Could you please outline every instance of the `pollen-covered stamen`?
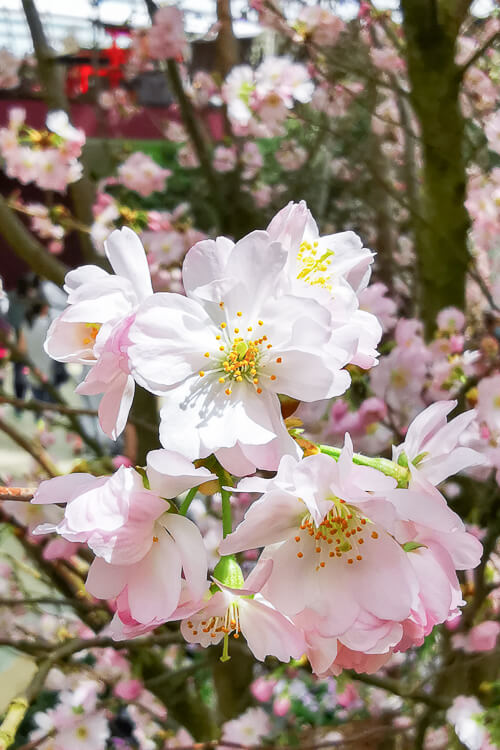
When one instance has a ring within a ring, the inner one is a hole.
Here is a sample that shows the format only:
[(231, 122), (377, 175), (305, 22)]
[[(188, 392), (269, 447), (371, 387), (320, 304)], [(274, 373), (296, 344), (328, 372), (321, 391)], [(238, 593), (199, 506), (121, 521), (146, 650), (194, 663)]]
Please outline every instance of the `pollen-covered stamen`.
[[(282, 364), (282, 357), (272, 357), (271, 353), (272, 345), (262, 328), (265, 324), (263, 320), (253, 321), (253, 325), (246, 325), (244, 311), (237, 311), (235, 320), (230, 320), (223, 302), (219, 302), (219, 307), (226, 317), (219, 325), (219, 331), (215, 336), (217, 353), (204, 352), (203, 356), (207, 361), (205, 369), (199, 371), (199, 376), (203, 377), (209, 373), (216, 373), (218, 382), (227, 386), (224, 390), (227, 396), (232, 395), (231, 381), (238, 383), (246, 381), (255, 387), (257, 394), (262, 394), (262, 388), (261, 379), (266, 378), (273, 382), (277, 380), (277, 375), (266, 371), (269, 364)], [(249, 336), (255, 328), (261, 334), (254, 338)], [(239, 335), (240, 332), (248, 335)]]
[(86, 346), (93, 346), (95, 342), (97, 336), (101, 327), (101, 324), (95, 323), (85, 323), (85, 328), (87, 329), (87, 333), (83, 339), (83, 344)]
[[(318, 555), (316, 567), (317, 571), (325, 568), (328, 561), (332, 559), (343, 558), (351, 565), (361, 562), (363, 558), (363, 550), (362, 546), (365, 542), (364, 534), (369, 522), (367, 518), (363, 517), (355, 507), (346, 504), (344, 500), (336, 497), (332, 499), (335, 505), (324, 517), (318, 527), (307, 513), (303, 518), (298, 532), (294, 541), (300, 546), (296, 556), (301, 560), (304, 556), (303, 549), (305, 544), (314, 545), (314, 554)], [(377, 539), (379, 534), (375, 531), (371, 531), (371, 539)]]
[(330, 258), (334, 255), (334, 251), (327, 249), (322, 252), (319, 247), (319, 243), (315, 240), (312, 244), (304, 240), (300, 246), (297, 256), (298, 278), (313, 286), (318, 285), (332, 292), (332, 274), (328, 271), (331, 264)]
[(214, 616), (206, 620), (199, 622), (188, 621), (187, 626), (193, 635), (198, 635), (199, 629), (206, 635), (215, 640), (219, 635), (227, 636), (232, 634), (235, 639), (238, 639), (241, 631), (239, 616), (239, 610), (237, 602), (232, 602), (228, 607), (223, 615)]

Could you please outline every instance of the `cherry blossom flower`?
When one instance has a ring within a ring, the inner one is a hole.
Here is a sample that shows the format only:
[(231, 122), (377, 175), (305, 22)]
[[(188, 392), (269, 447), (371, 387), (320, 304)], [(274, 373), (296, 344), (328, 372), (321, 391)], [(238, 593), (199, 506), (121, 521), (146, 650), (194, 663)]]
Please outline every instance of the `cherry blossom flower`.
[(159, 60), (163, 60), (172, 58), (179, 59), (184, 57), (187, 49), (187, 41), (185, 35), (183, 14), (181, 10), (174, 6), (165, 6), (158, 9), (155, 14), (153, 25), (148, 32), (148, 51), (151, 58)]
[(462, 311), (454, 307), (447, 307), (440, 311), (437, 317), (437, 323), (438, 327), (441, 331), (456, 332), (461, 332), (465, 325), (465, 317)]
[(222, 741), (225, 740), (229, 742), (250, 745), (260, 744), (262, 739), (271, 732), (271, 725), (270, 720), (266, 712), (261, 708), (256, 708), (250, 708), (237, 718), (225, 723), (222, 729), (222, 733), (221, 750), (230, 750), (223, 745)]
[(360, 309), (364, 310), (376, 316), (385, 333), (391, 330), (396, 325), (397, 319), (396, 315), (397, 311), (397, 306), (394, 300), (388, 296), (388, 289), (386, 285), (380, 282), (376, 282), (366, 287), (359, 295), (359, 301)]
[(299, 658), (304, 651), (305, 645), (301, 634), (291, 621), (273, 607), (259, 594), (272, 569), (272, 563), (269, 559), (263, 564), (257, 566), (248, 577), (242, 588), (232, 588), (213, 578), (219, 590), (209, 598), (200, 611), (184, 620), (181, 625), (181, 632), (188, 643), (199, 643), (204, 647), (215, 645), (224, 640), (227, 648), (229, 635), (237, 639), (242, 635), (246, 640), (249, 648), (258, 660), (263, 661), (267, 655), (272, 655), (284, 662), (288, 662), (290, 658)]
[(236, 167), (237, 161), (237, 155), (234, 147), (227, 147), (220, 145), (215, 148), (213, 159), (213, 165), (215, 170), (222, 173), (233, 171)]
[(454, 636), (453, 642), (454, 648), (462, 648), (467, 653), (474, 653), (494, 650), (500, 631), (500, 623), (493, 620), (485, 620), (472, 628), (465, 636), (460, 635)]
[(484, 713), (484, 709), (475, 696), (469, 696), (459, 695), (454, 700), (451, 706), (446, 712), (446, 719), (452, 724), (459, 739), (469, 750), (486, 750), (488, 743), (488, 733), (486, 729), (480, 722), (480, 717)]
[(77, 388), (77, 392), (88, 395), (104, 393), (98, 410), (102, 430), (114, 440), (123, 430), (133, 398), (135, 386), (129, 370), (127, 351), (129, 330), (139, 303), (153, 293), (149, 271), (144, 250), (137, 236), (127, 227), (112, 233), (105, 244), (106, 254), (115, 272), (114, 276), (95, 266), (84, 266), (68, 273), (65, 282), (65, 289), (68, 294), (68, 308), (54, 320), (48, 331), (45, 348), (50, 357), (62, 362), (79, 362), (92, 367), (85, 379)]
[(299, 36), (310, 38), (314, 44), (321, 46), (331, 46), (335, 45), (340, 35), (345, 28), (345, 23), (341, 18), (325, 8), (318, 6), (306, 6), (301, 9), (294, 26)]
[[(67, 502), (64, 517), (58, 525), (42, 524), (35, 533), (57, 532), (67, 540), (87, 543), (96, 556), (89, 570), (86, 589), (99, 598), (126, 597), (130, 617), (142, 624), (168, 619), (179, 607), (187, 585), (191, 599), (200, 600), (206, 588), (207, 560), (200, 532), (192, 522), (177, 513), (168, 513), (170, 505), (162, 497), (172, 497), (215, 476), (202, 467), (197, 469), (185, 458), (170, 451), (159, 450), (148, 453), (147, 474), (151, 490), (144, 489), (142, 478), (134, 469), (121, 467), (112, 477), (95, 477), (85, 474), (72, 474), (42, 482), (35, 495), (33, 503)], [(167, 579), (163, 573), (166, 564), (170, 571)], [(184, 570), (184, 583), (180, 576)]]
[(135, 152), (124, 161), (118, 169), (118, 175), (121, 182), (125, 187), (138, 193), (143, 197), (147, 197), (154, 192), (164, 192), (166, 188), (166, 179), (172, 174), (170, 170), (162, 168), (150, 157), (140, 152)]
[(346, 389), (350, 377), (342, 368), (350, 358), (352, 341), (331, 336), (329, 312), (313, 300), (275, 293), (286, 261), (286, 252), (264, 232), (253, 232), (235, 244), (224, 238), (197, 243), (187, 254), (183, 267), (183, 283), (188, 299), (174, 294), (157, 294), (142, 304), (128, 334), (132, 344), (129, 350), (135, 379), (152, 392), (164, 396), (161, 414), (160, 440), (192, 459), (209, 456), (214, 451), (225, 468), (240, 476), (253, 472), (255, 467), (275, 469), (283, 452), (297, 454), (295, 442), (290, 438), (282, 420), (277, 393), (308, 401), (340, 394)]
[(457, 405), (457, 401), (441, 401), (430, 405), (413, 420), (408, 429), (404, 442), (393, 449), (393, 460), (397, 462), (405, 459), (412, 475), (436, 485), (458, 471), (473, 466), (485, 463), (483, 457), (476, 450), (459, 445), (460, 438), (476, 417), (476, 412), (472, 410), (462, 413), (448, 423), (445, 418)]
[(394, 489), (395, 481), (368, 467), (360, 467), (352, 464), (352, 443), (346, 434), (346, 443), (338, 462), (322, 454), (312, 455), (298, 461), (288, 456), (283, 457), (274, 480), (251, 478), (240, 481), (238, 488), (244, 491), (264, 491), (262, 498), (250, 506), (242, 523), (220, 545), (220, 554), (229, 554), (246, 549), (264, 547), (263, 557), (273, 560), (272, 572), (261, 593), (280, 611), (289, 616), (297, 615), (306, 608), (325, 618), (331, 636), (345, 632), (363, 611), (382, 619), (403, 620), (409, 615), (417, 589), (416, 580), (404, 551), (392, 536), (393, 508), (385, 496)]
[(369, 313), (359, 309), (358, 295), (368, 283), (373, 255), (371, 251), (363, 247), (361, 240), (354, 232), (345, 232), (321, 237), (316, 224), (304, 201), (297, 204), (290, 203), (274, 217), (267, 230), (271, 238), (282, 243), (289, 254), (286, 269), (288, 288), (293, 294), (316, 299), (330, 311), (334, 329), (347, 336), (356, 335), (358, 342), (352, 362), (366, 368), (375, 365), (377, 354), (376, 347), (381, 337), (382, 331), (377, 319)]
[(500, 374), (482, 378), (478, 385), (478, 396), (476, 409), (477, 411), (478, 419), (486, 425), (494, 437), (500, 436)]

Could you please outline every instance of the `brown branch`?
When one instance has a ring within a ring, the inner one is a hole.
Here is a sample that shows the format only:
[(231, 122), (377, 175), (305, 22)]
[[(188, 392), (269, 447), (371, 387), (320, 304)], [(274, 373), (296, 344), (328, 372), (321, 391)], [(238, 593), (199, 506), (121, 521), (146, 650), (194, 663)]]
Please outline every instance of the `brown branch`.
[[(98, 411), (94, 409), (74, 407), (67, 406), (64, 402), (58, 403), (51, 403), (32, 399), (28, 401), (3, 394), (0, 394), (0, 404), (5, 403), (20, 409), (25, 409), (30, 411), (49, 412), (56, 412), (63, 415), (76, 417), (77, 416), (89, 416), (98, 417)], [(129, 416), (128, 421), (133, 424), (148, 430), (157, 434), (157, 428), (153, 425), (149, 424), (143, 420)]]
[(0, 232), (16, 255), (27, 263), (35, 273), (54, 282), (58, 285), (62, 285), (68, 269), (61, 261), (49, 254), (45, 248), (28, 230), (8, 205), (4, 198), (0, 194)]
[(486, 40), (466, 62), (461, 66), (460, 71), (460, 76), (463, 77), (469, 68), (474, 65), (477, 60), (485, 54), (488, 50), (500, 37), (500, 32), (496, 31), (489, 37)]
[[(319, 742), (307, 744), (300, 744), (300, 750), (326, 750), (326, 748), (339, 748), (356, 743), (365, 741), (389, 734), (402, 734), (407, 732), (414, 727), (411, 725), (407, 727), (400, 727), (384, 726), (376, 727), (348, 736), (337, 739), (319, 741)], [(269, 744), (245, 744), (221, 739), (204, 742), (199, 742), (188, 745), (178, 747), (177, 750), (216, 750), (219, 748), (231, 748), (231, 750), (296, 750), (297, 746)]]
[(25, 438), (23, 434), (18, 428), (7, 422), (0, 415), (0, 430), (4, 432), (14, 442), (31, 455), (34, 459), (50, 477), (58, 476), (60, 473), (57, 468), (43, 448), (35, 443)]
[[(102, 452), (102, 448), (98, 442), (87, 434), (76, 417), (66, 405), (57, 388), (50, 383), (46, 381), (43, 375), (33, 363), (27, 354), (22, 352), (17, 345), (6, 337), (4, 333), (0, 331), (0, 343), (9, 349), (12, 360), (25, 363), (38, 381), (48, 392), (54, 401), (52, 405), (55, 411), (56, 404), (68, 409), (64, 413), (68, 416), (72, 429), (78, 434), (95, 455), (99, 456)], [(17, 400), (2, 394), (5, 403), (10, 403), (16, 407), (34, 410), (38, 411), (49, 410), (51, 404), (37, 401), (27, 402), (21, 400)], [(37, 404), (43, 404), (43, 408), (36, 409)], [(27, 404), (36, 404), (36, 406), (27, 406)]]
[(451, 702), (445, 699), (437, 697), (423, 691), (417, 689), (413, 690), (408, 690), (401, 686), (399, 681), (391, 678), (377, 676), (369, 674), (359, 674), (351, 670), (345, 670), (344, 674), (348, 674), (353, 679), (375, 687), (381, 688), (401, 697), (416, 702), (420, 702), (436, 709), (442, 709), (448, 707)]
[(35, 750), (40, 747), (40, 745), (48, 739), (54, 736), (54, 731), (56, 730), (52, 730), (41, 737), (24, 744), (20, 746), (18, 746), (17, 750)]
[(0, 501), (30, 502), (34, 495), (36, 488), (9, 487), (5, 486), (0, 486)]
[(85, 610), (100, 608), (108, 610), (107, 606), (103, 604), (76, 599), (51, 597), (48, 596), (44, 597), (39, 597), (22, 599), (10, 598), (0, 598), (0, 607), (31, 606), (36, 606), (41, 604), (71, 607), (76, 610), (80, 609)]

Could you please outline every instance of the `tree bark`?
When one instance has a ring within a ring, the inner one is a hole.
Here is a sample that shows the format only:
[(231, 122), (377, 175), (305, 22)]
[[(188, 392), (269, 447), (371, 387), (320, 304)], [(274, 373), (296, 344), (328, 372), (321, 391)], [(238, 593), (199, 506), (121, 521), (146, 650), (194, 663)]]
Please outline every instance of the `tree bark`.
[(457, 34), (470, 6), (470, 0), (401, 0), (407, 55), (408, 70), (411, 89), (410, 98), (420, 125), (422, 157), (421, 189), (419, 199), (419, 217), (416, 228), (416, 246), (420, 287), (420, 312), (425, 324), (427, 335), (433, 334), (437, 312), (444, 307), (452, 305), (464, 310), (466, 276), (469, 260), (467, 241), (469, 218), (464, 204), (466, 195), (466, 167), (464, 155), (464, 118), (461, 112), (459, 100), (461, 74), (455, 60)]
[(239, 54), (238, 40), (236, 38), (233, 30), (230, 0), (217, 0), (217, 17), (219, 29), (216, 41), (216, 63), (217, 71), (223, 79), (225, 78), (234, 66), (238, 64)]

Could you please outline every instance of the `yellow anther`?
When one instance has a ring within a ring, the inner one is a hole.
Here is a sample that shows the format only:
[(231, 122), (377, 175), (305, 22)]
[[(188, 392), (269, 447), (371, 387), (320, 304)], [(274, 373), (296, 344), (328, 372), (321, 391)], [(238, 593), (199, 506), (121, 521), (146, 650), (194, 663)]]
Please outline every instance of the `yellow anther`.
[(223, 321), (220, 325), (221, 329), (225, 329), (226, 327), (226, 323), (224, 322)]
[(205, 358), (209, 358), (210, 357), (210, 353), (208, 352), (207, 351), (204, 355)]
[(259, 320), (258, 323), (261, 327), (263, 324), (264, 324), (262, 320)]
[(205, 372), (201, 370), (199, 372), (199, 376), (202, 377), (205, 375)]
[(241, 317), (242, 316), (242, 312), (240, 311), (238, 311), (237, 314), (238, 317)]
[(223, 384), (225, 382), (225, 378), (224, 377), (220, 377), (219, 379), (219, 383)]
[(232, 391), (230, 388), (229, 388), (225, 389), (226, 396), (227, 395), (231, 395)]
[(221, 336), (220, 335), (216, 335), (216, 340), (220, 340), (221, 338)]
[(239, 333), (239, 328), (234, 328), (234, 333), (237, 333), (235, 334)]

